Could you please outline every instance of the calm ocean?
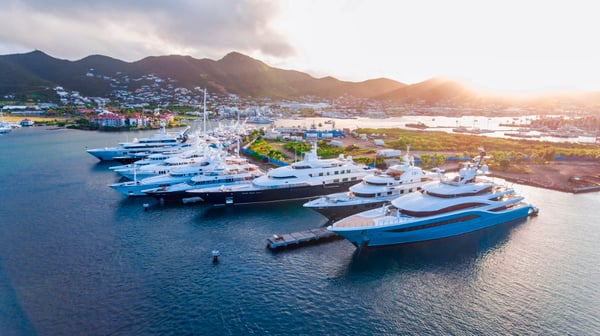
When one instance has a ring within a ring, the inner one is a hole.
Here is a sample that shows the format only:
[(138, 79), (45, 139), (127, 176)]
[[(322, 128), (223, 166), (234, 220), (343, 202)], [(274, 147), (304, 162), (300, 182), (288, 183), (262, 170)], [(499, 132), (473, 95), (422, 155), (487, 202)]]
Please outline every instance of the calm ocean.
[[(600, 193), (576, 195), (518, 185), (515, 189), (540, 209), (540, 216), (490, 230), (435, 242), (365, 251), (357, 255), (352, 245), (344, 240), (274, 254), (265, 248), (265, 238), (273, 234), (299, 231), (325, 225), (325, 218), (301, 207), (300, 203), (266, 207), (214, 208), (203, 205), (161, 205), (151, 198), (129, 199), (106, 186), (119, 178), (85, 151), (86, 147), (102, 147), (149, 133), (104, 133), (37, 127), (17, 130), (0, 138), (0, 335), (345, 335), (597, 335), (600, 331), (600, 237)], [(221, 251), (220, 262), (213, 265), (211, 252), (214, 248)], [(143, 210), (143, 203), (151, 204), (147, 212)]]

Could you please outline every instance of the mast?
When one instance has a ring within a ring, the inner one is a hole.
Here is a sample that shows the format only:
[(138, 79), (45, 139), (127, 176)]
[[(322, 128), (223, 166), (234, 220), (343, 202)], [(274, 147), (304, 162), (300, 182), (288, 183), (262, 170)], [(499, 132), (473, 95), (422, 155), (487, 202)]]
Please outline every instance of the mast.
[(206, 112), (206, 96), (207, 92), (205, 87), (204, 89), (204, 93), (203, 106), (204, 113), (203, 114), (203, 132), (206, 137), (206, 117), (207, 119)]

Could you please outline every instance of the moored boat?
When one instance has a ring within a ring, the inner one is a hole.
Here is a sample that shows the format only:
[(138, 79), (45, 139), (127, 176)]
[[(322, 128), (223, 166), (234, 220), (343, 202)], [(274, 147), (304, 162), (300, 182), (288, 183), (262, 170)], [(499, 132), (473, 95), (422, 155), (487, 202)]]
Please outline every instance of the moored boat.
[(348, 192), (335, 193), (309, 201), (302, 206), (318, 212), (330, 220), (337, 220), (359, 212), (379, 207), (402, 195), (420, 190), (423, 185), (437, 178), (437, 174), (433, 172), (427, 172), (414, 165), (414, 161), (407, 150), (401, 164), (394, 165), (390, 167), (383, 173), (376, 173), (365, 176), (361, 182), (350, 187)]
[(146, 153), (154, 150), (163, 149), (172, 149), (187, 141), (188, 137), (187, 133), (189, 129), (188, 127), (182, 132), (176, 135), (167, 133), (166, 131), (165, 124), (163, 123), (159, 132), (150, 137), (141, 138), (130, 142), (123, 142), (114, 147), (87, 149), (87, 152), (102, 161), (111, 160), (115, 160), (115, 158), (130, 156), (137, 153)]
[(203, 158), (192, 164), (188, 164), (171, 170), (166, 174), (148, 177), (138, 180), (134, 174), (134, 180), (125, 182), (115, 183), (108, 186), (126, 196), (147, 196), (147, 194), (143, 192), (143, 190), (162, 187), (167, 187), (176, 184), (189, 181), (192, 177), (210, 172), (217, 167), (221, 159), (219, 156), (221, 153), (207, 153)]
[(228, 186), (187, 190), (191, 197), (200, 197), (206, 202), (217, 206), (278, 202), (305, 199), (348, 190), (351, 185), (355, 184), (373, 170), (365, 166), (355, 163), (350, 156), (346, 158), (342, 155), (334, 159), (318, 159), (316, 143), (314, 143), (311, 151), (306, 153), (304, 159), (289, 165), (270, 170), (266, 175), (256, 178), (251, 182)]
[(186, 203), (201, 201), (200, 198), (189, 197), (190, 195), (187, 190), (203, 188), (208, 188), (216, 186), (229, 186), (249, 182), (260, 176), (264, 175), (257, 165), (250, 163), (247, 159), (239, 157), (230, 157), (225, 159), (221, 166), (216, 168), (211, 171), (201, 175), (194, 176), (189, 181), (176, 184), (169, 186), (164, 186), (143, 190), (142, 192), (163, 201), (169, 202), (178, 201), (182, 201)]
[(483, 165), (485, 153), (484, 152), (472, 163), (465, 163), (456, 175), (441, 175), (439, 181), (424, 185), (421, 192), (401, 196), (392, 201), (390, 205), (380, 208), (366, 211), (347, 217), (332, 224), (328, 229), (340, 235), (359, 248), (395, 245), (439, 239), (463, 234), (518, 220), (537, 213), (537, 208), (525, 202), (523, 196), (517, 195), (513, 189), (507, 186), (497, 184), (491, 180), (476, 177), (487, 172), (487, 166)]

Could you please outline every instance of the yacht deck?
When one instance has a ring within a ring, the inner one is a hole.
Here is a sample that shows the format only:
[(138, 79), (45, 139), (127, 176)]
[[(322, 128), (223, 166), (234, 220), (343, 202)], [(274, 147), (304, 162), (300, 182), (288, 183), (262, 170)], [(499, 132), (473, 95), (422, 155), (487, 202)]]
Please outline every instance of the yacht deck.
[(386, 217), (382, 215), (374, 217), (366, 217), (355, 215), (357, 216), (351, 216), (344, 219), (336, 223), (334, 227), (343, 228), (369, 227), (376, 225), (376, 219)]

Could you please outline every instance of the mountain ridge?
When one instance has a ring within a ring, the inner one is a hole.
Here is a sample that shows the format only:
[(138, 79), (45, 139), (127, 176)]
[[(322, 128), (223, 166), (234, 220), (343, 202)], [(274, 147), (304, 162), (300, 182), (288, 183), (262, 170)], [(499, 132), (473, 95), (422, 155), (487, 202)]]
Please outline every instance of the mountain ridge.
[[(162, 78), (171, 80), (175, 86), (190, 89), (197, 87), (206, 87), (209, 91), (221, 94), (234, 94), (244, 97), (267, 97), (275, 99), (295, 99), (305, 96), (314, 96), (329, 99), (345, 95), (363, 98), (390, 101), (396, 103), (412, 103), (432, 104), (447, 103), (461, 105), (485, 102), (502, 103), (509, 99), (498, 94), (485, 94), (452, 80), (436, 77), (414, 84), (407, 84), (387, 78), (370, 79), (358, 82), (342, 81), (330, 76), (318, 78), (296, 70), (288, 70), (272, 67), (261, 61), (235, 51), (230, 52), (218, 60), (204, 58), (200, 59), (184, 55), (149, 56), (137, 61), (129, 62), (103, 55), (90, 55), (75, 61), (55, 58), (38, 49), (27, 53), (0, 55), (0, 96), (11, 95), (18, 97), (24, 97), (34, 93), (42, 94), (49, 91), (49, 87), (58, 86), (89, 96), (108, 96), (115, 90), (115, 84), (109, 79), (116, 74), (131, 79), (153, 74)], [(564, 95), (560, 98), (591, 104), (600, 103), (600, 92), (586, 92), (572, 95)], [(539, 101), (543, 95), (537, 95), (520, 99), (524, 102)], [(143, 84), (133, 83), (119, 89), (126, 90), (134, 90)]]

